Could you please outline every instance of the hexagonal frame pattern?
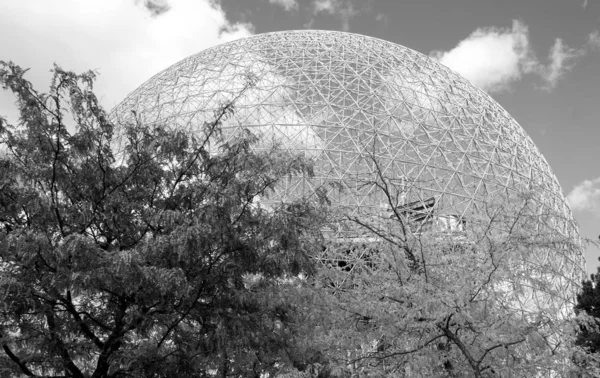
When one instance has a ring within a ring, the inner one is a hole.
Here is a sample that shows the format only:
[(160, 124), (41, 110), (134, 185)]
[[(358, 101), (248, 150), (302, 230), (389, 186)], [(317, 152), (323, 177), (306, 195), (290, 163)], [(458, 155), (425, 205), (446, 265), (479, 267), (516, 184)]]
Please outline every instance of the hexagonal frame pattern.
[[(394, 184), (399, 205), (424, 203), (433, 199), (438, 224), (454, 219), (463, 224), (484, 211), (491, 198), (510, 197), (520, 191), (534, 191), (539, 213), (551, 213), (552, 231), (578, 242), (578, 231), (558, 182), (546, 161), (527, 134), (509, 114), (485, 93), (474, 87), (466, 80), (427, 56), (396, 44), (355, 34), (324, 31), (291, 31), (264, 34), (223, 44), (187, 58), (156, 75), (133, 92), (113, 110), (112, 116), (122, 121), (131, 120), (132, 109), (143, 123), (161, 123), (197, 133), (222, 105), (235, 100), (235, 113), (222, 127), (231, 139), (243, 128), (261, 136), (257, 149), (268, 148), (276, 144), (294, 153), (301, 153), (315, 161), (315, 178), (293, 177), (278, 187), (270, 201), (288, 201), (311, 194), (318, 188), (325, 188), (333, 204), (354, 216), (369, 216), (391, 210), (373, 178), (378, 174)], [(582, 251), (564, 253), (548, 252), (544, 258), (557, 260), (556, 267), (569, 282), (570, 291), (577, 286), (584, 275)]]

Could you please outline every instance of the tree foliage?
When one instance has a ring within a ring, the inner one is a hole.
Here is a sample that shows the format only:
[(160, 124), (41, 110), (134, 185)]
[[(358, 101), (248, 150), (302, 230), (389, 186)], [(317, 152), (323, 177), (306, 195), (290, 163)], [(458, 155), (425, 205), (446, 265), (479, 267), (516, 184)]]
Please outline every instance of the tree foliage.
[[(561, 289), (567, 283), (556, 274), (556, 259), (546, 257), (558, 252), (580, 248), (576, 241), (552, 232), (553, 214), (540, 213), (535, 193), (506, 194), (481, 205), (479, 216), (472, 215), (467, 232), (426, 232), (412, 224), (402, 207), (403, 183), (383, 175), (378, 168), (375, 173), (365, 184), (374, 184), (387, 202), (387, 211), (370, 216), (344, 217), (360, 231), (357, 237), (331, 242), (319, 258), (324, 263), (318, 277), (324, 289), (323, 311), (332, 313), (321, 325), (322, 335), (314, 340), (330, 355), (330, 364), (346, 375), (414, 377), (517, 377), (560, 376), (570, 370), (568, 323), (570, 308), (565, 307), (568, 301)], [(373, 166), (378, 167), (378, 159), (372, 154)]]
[(600, 377), (600, 266), (597, 274), (592, 274), (589, 280), (583, 281), (581, 291), (577, 296), (577, 303), (575, 306), (575, 311), (578, 316), (577, 318), (576, 337), (574, 344), (577, 348), (574, 351), (573, 361), (586, 372), (582, 376), (593, 377)]
[[(274, 148), (263, 153), (252, 152), (256, 138), (250, 134), (226, 142), (220, 125), (235, 109), (235, 99), (224, 105), (197, 135), (189, 135), (165, 125), (123, 124), (115, 126), (93, 93), (94, 73), (75, 74), (55, 67), (49, 93), (38, 93), (24, 77), (26, 71), (11, 63), (0, 62), (0, 85), (16, 94), (20, 118), (16, 127), (0, 118), (1, 157), (0, 162), (0, 297), (0, 335), (3, 351), (0, 361), (1, 376), (64, 377), (111, 377), (260, 376), (266, 372), (276, 372), (288, 364), (294, 348), (301, 283), (291, 277), (315, 271), (311, 256), (319, 239), (320, 212), (308, 201), (260, 206), (256, 198), (267, 198), (272, 187), (291, 174), (311, 174), (311, 163)], [(125, 147), (115, 153), (117, 144)], [(121, 140), (115, 138), (117, 127)]]
[[(271, 190), (290, 175), (312, 175), (311, 162), (275, 148), (260, 152), (253, 148), (259, 140), (249, 132), (229, 139), (221, 125), (235, 110), (236, 97), (224, 104), (197, 134), (189, 135), (167, 124), (115, 123), (103, 110), (93, 92), (94, 73), (75, 74), (55, 67), (49, 93), (38, 93), (24, 77), (25, 71), (13, 64), (0, 62), (0, 84), (16, 95), (20, 118), (16, 127), (0, 117), (0, 292), (3, 300), (0, 312), (0, 372), (5, 376), (60, 377), (266, 377), (337, 377), (370, 376), (424, 377), (516, 377), (557, 376), (570, 371), (574, 358), (569, 348), (567, 299), (562, 297), (571, 283), (556, 277), (566, 268), (547, 256), (580, 248), (574, 240), (554, 233), (555, 214), (541, 212), (535, 191), (492, 198), (469, 221), (468, 233), (430, 233), (415, 224), (403, 209), (404, 182), (384, 175), (375, 152), (370, 157), (374, 173), (362, 184), (376, 187), (388, 210), (379, 214), (336, 214), (337, 227), (356, 231), (355, 237), (320, 238), (328, 214), (318, 201), (305, 200), (279, 204), (268, 201)], [(576, 310), (584, 314), (577, 343), (593, 355), (597, 350), (598, 273), (584, 287)]]
[[(600, 326), (600, 268), (598, 268), (598, 274), (591, 274), (591, 279), (583, 282), (582, 287), (582, 291), (578, 294), (575, 309), (576, 313), (584, 313), (594, 318), (598, 326)], [(588, 327), (582, 326), (581, 331), (578, 335), (576, 344), (582, 346), (590, 353), (600, 353), (600, 332), (591, 330)]]

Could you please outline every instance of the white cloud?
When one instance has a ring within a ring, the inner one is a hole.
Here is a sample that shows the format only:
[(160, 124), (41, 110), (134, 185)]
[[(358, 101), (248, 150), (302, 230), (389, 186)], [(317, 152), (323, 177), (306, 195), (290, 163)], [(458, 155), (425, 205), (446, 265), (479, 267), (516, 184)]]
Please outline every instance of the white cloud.
[(467, 79), (474, 85), (490, 92), (505, 89), (510, 83), (519, 79), (524, 71), (530, 70), (530, 66), (534, 62), (529, 45), (528, 28), (518, 21), (514, 21), (512, 29), (486, 28), (477, 29), (466, 39), (462, 41), (454, 48), (447, 52), (433, 52), (435, 58)]
[(327, 13), (331, 15), (334, 15), (340, 18), (342, 22), (342, 31), (349, 31), (349, 26), (350, 20), (356, 16), (360, 12), (356, 10), (351, 0), (314, 0), (313, 5), (313, 14), (316, 15), (320, 13)]
[(272, 4), (276, 4), (282, 6), (286, 11), (290, 11), (297, 10), (299, 7), (297, 0), (270, 0), (268, 1)]
[(597, 50), (600, 50), (600, 33), (597, 29), (588, 35), (588, 40), (587, 42), (590, 47)]
[(549, 54), (549, 62), (546, 66), (539, 61), (530, 45), (528, 27), (520, 21), (514, 20), (511, 28), (502, 28), (490, 27), (477, 29), (467, 38), (459, 42), (457, 46), (447, 52), (435, 51), (430, 54), (435, 58), (467, 79), (474, 85), (488, 92), (496, 92), (509, 89), (511, 84), (521, 79), (526, 74), (534, 74), (540, 77), (544, 82), (543, 89), (552, 89), (567, 70), (573, 67), (575, 59), (583, 54), (584, 50), (570, 48), (557, 38)]
[[(55, 62), (65, 69), (79, 72), (90, 69), (97, 69), (100, 74), (96, 86), (96, 91), (101, 97), (104, 106), (109, 110), (127, 94), (159, 71), (190, 55), (201, 51), (211, 46), (252, 34), (252, 26), (248, 24), (233, 24), (228, 21), (222, 8), (213, 0), (106, 0), (99, 2), (75, 0), (62, 0), (58, 2), (43, 0), (1, 0), (0, 5), (0, 35), (5, 36), (0, 43), (0, 60), (10, 60), (22, 66), (32, 68), (27, 76), (41, 92), (48, 89), (51, 65)], [(11, 121), (15, 115), (6, 114), (7, 105), (14, 101), (10, 95), (0, 93), (0, 115), (9, 116)]]
[(335, 13), (337, 9), (341, 7), (341, 0), (315, 0), (313, 4), (314, 13), (317, 14), (323, 12), (327, 12), (331, 14)]
[(575, 186), (568, 195), (567, 199), (573, 211), (589, 211), (600, 215), (600, 177), (593, 180), (585, 180)]
[(384, 26), (387, 26), (389, 19), (387, 15), (383, 13), (378, 13), (376, 16), (376, 21), (379, 22), (383, 23)]
[[(170, 6), (167, 0), (144, 0), (143, 2), (144, 6), (148, 9), (153, 16), (157, 16), (162, 14), (170, 10)], [(138, 2), (139, 4), (140, 0), (135, 0), (137, 4)]]
[(308, 29), (312, 29), (313, 25), (315, 21), (315, 19), (314, 18), (310, 18), (309, 21), (304, 24), (303, 25), (304, 28)]
[(556, 39), (555, 42), (550, 51), (549, 56), (550, 63), (546, 67), (539, 65), (536, 70), (541, 77), (546, 81), (544, 88), (548, 90), (554, 88), (556, 85), (558, 80), (563, 76), (565, 72), (571, 69), (574, 65), (576, 59), (584, 54), (584, 50), (571, 48), (564, 44), (561, 39)]

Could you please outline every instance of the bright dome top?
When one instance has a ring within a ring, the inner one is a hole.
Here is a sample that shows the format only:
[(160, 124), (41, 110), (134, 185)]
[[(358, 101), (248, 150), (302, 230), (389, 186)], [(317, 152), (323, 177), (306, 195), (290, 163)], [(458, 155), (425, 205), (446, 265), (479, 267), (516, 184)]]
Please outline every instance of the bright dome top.
[[(235, 113), (224, 125), (224, 131), (231, 138), (244, 127), (262, 137), (257, 148), (268, 148), (273, 142), (291, 151), (311, 157), (315, 162), (315, 178), (295, 177), (280, 186), (270, 200), (288, 200), (313, 193), (316, 188), (326, 188), (333, 204), (356, 216), (381, 212), (388, 202), (374, 182), (378, 172), (395, 186), (399, 206), (419, 207), (432, 213), (450, 228), (473, 223), (495, 198), (512, 198), (517, 192), (534, 192), (534, 202), (540, 214), (551, 214), (553, 232), (577, 240), (578, 231), (558, 182), (546, 161), (522, 127), (489, 96), (449, 69), (428, 57), (400, 45), (369, 37), (347, 33), (324, 31), (287, 31), (259, 35), (213, 47), (185, 59), (154, 76), (132, 93), (114, 109), (113, 116), (120, 120), (131, 119), (133, 110), (144, 124), (159, 123), (198, 133), (204, 122), (213, 119), (215, 110), (235, 99)], [(576, 285), (583, 275), (583, 259), (580, 251), (564, 254), (559, 258), (549, 253), (545, 258), (556, 260), (557, 267)]]

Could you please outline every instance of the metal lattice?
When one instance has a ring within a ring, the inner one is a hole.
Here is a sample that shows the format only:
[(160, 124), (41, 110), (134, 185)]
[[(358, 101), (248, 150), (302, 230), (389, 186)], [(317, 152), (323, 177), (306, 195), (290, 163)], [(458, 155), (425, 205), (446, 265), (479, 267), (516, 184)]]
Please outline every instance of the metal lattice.
[[(116, 119), (129, 120), (133, 111), (144, 123), (163, 123), (195, 133), (224, 104), (236, 98), (235, 113), (223, 127), (231, 138), (244, 127), (262, 137), (257, 148), (266, 148), (275, 143), (295, 153), (302, 153), (315, 160), (315, 178), (295, 177), (281, 185), (271, 200), (286, 201), (310, 194), (318, 188), (325, 188), (332, 203), (355, 217), (385, 212), (385, 199), (371, 179), (379, 171), (398, 188), (400, 209), (410, 218), (420, 222), (419, 230), (434, 223), (438, 228), (463, 231), (468, 221), (485, 211), (493, 198), (509, 198), (519, 191), (534, 191), (538, 214), (550, 214), (552, 232), (577, 240), (578, 232), (560, 186), (550, 167), (527, 134), (493, 99), (450, 70), (426, 56), (399, 45), (369, 37), (345, 33), (320, 31), (292, 31), (264, 34), (220, 45), (185, 59), (153, 77), (128, 96), (112, 113)], [(552, 260), (553, 269), (565, 278), (563, 290), (572, 291), (583, 275), (583, 260), (580, 248), (563, 252), (548, 250), (541, 259)], [(247, 89), (248, 77), (255, 83)]]

